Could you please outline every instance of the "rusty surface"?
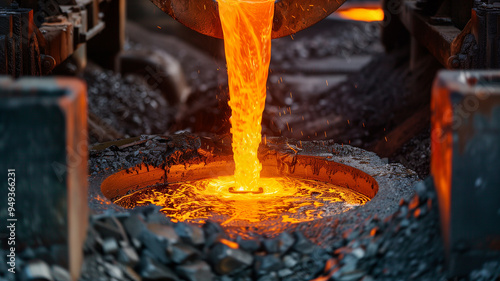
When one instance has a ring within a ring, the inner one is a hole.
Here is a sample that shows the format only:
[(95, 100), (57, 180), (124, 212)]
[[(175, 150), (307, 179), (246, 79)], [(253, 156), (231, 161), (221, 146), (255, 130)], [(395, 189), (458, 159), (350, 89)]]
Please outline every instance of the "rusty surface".
[[(5, 157), (0, 165), (6, 169), (16, 169), (17, 178), (24, 178), (17, 181), (15, 193), (16, 203), (15, 207), (16, 218), (20, 218), (16, 224), (17, 242), (15, 246), (20, 250), (27, 247), (52, 246), (66, 247), (67, 251), (63, 255), (73, 280), (78, 278), (83, 258), (82, 248), (86, 236), (88, 217), (87, 192), (87, 117), (86, 86), (78, 79), (29, 79), (23, 78), (15, 81), (4, 79), (0, 86), (0, 116), (5, 134), (13, 137), (4, 137), (0, 143), (0, 150)], [(3, 204), (0, 212), (3, 221), (7, 213), (7, 205)]]
[[(500, 135), (499, 123), (500, 117), (500, 90), (498, 86), (499, 75), (498, 71), (442, 71), (436, 80), (433, 93), (432, 170), (440, 204), (441, 224), (447, 259), (451, 274), (460, 275), (481, 264), (484, 260), (500, 257), (500, 249), (497, 242), (500, 238), (500, 226), (490, 222), (498, 220), (500, 204), (497, 199), (499, 195), (498, 186), (500, 182), (500, 177), (498, 173)], [(470, 249), (465, 253), (460, 249)]]
[(449, 59), (454, 55), (452, 48), (453, 41), (460, 35), (462, 31), (456, 27), (450, 24), (432, 24), (429, 19), (429, 18), (418, 13), (416, 6), (415, 1), (406, 1), (402, 7), (400, 18), (403, 24), (422, 46), (426, 47), (435, 57), (441, 64), (447, 68), (453, 68), (453, 59)]
[[(287, 36), (293, 34), (310, 26), (318, 22), (339, 8), (346, 0), (312, 0), (307, 2), (303, 2), (288, 0), (280, 0), (275, 5), (275, 13), (272, 34), (272, 38), (277, 38)], [(172, 17), (188, 27), (196, 31), (206, 35), (218, 38), (222, 38), (222, 30), (218, 10), (217, 2), (212, 0), (188, 0), (184, 1), (164, 0), (150, 0), (157, 6)]]

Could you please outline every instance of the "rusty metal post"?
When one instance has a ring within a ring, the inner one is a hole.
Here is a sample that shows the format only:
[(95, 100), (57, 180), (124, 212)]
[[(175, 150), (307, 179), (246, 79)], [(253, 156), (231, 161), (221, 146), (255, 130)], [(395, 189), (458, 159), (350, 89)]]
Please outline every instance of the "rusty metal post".
[(110, 69), (114, 69), (116, 56), (123, 49), (125, 41), (126, 2), (127, 0), (112, 0), (110, 1), (102, 2), (100, 10), (105, 12), (103, 21), (106, 23), (106, 28), (99, 34), (92, 41), (88, 42), (88, 49), (89, 57), (103, 66)]
[(435, 184), (438, 193), (442, 233), (445, 244), (447, 262), (451, 276), (461, 276), (480, 266), (483, 262), (500, 258), (500, 176), (500, 83), (500, 71), (441, 71), (436, 79), (432, 96), (432, 150), (431, 169)]
[(500, 47), (500, 29), (499, 25), (500, 21), (500, 8), (497, 2), (496, 5), (492, 4), (483, 4), (479, 5), (473, 9), (472, 19), (473, 25), (473, 31), (478, 47), (478, 67), (490, 69), (500, 68), (500, 55), (499, 51)]
[[(73, 280), (77, 280), (83, 258), (82, 248), (85, 237), (88, 218), (87, 193), (87, 118), (86, 85), (77, 79), (22, 79), (15, 81), (8, 78), (1, 78), (0, 83), (0, 171), (2, 178), (0, 217), (2, 225), (10, 218), (15, 225), (15, 251), (18, 255), (26, 247), (36, 248), (42, 246), (48, 249), (61, 248), (67, 249), (61, 265), (69, 268)], [(7, 176), (15, 178), (14, 189), (7, 191)], [(7, 204), (7, 195), (8, 191), (15, 193), (13, 206)], [(0, 233), (3, 242), (7, 234), (6, 226), (1, 226)], [(8, 175), (8, 169), (13, 173)]]

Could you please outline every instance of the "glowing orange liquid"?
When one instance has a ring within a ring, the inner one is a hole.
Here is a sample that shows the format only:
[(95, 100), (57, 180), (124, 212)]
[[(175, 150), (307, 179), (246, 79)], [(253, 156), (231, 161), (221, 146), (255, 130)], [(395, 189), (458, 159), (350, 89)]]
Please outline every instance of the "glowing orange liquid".
[(343, 10), (339, 10), (336, 12), (341, 18), (348, 19), (358, 21), (372, 22), (377, 21), (383, 21), (384, 17), (384, 11), (380, 8), (350, 8), (348, 9)]
[(258, 189), (258, 181), (262, 167), (257, 157), (258, 148), (261, 141), (261, 121), (266, 99), (266, 85), (271, 53), (271, 33), (274, 10), (274, 0), (218, 0), (219, 11), (224, 37), (224, 44), (227, 63), (229, 83), (230, 100), (229, 104), (232, 110), (231, 123), (232, 143), (235, 165), (235, 189), (239, 191), (253, 191)]

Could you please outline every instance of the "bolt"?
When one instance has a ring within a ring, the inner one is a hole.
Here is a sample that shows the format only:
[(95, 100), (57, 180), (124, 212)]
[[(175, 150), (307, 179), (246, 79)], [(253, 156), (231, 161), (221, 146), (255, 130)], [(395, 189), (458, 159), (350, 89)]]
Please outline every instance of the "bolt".
[(51, 63), (50, 61), (46, 60), (43, 62), (43, 68), (47, 70), (48, 70), (50, 69), (52, 64)]
[(448, 60), (448, 65), (451, 67), (449, 68), (458, 69), (456, 68), (460, 67), (460, 61), (456, 55), (449, 57)]

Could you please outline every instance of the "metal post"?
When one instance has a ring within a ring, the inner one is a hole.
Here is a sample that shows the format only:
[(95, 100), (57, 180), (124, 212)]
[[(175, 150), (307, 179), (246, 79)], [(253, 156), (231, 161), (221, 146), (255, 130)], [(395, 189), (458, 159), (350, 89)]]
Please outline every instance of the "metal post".
[(500, 172), (500, 88), (498, 84), (500, 77), (500, 71), (441, 71), (436, 79), (432, 96), (432, 150), (431, 169), (438, 195), (442, 230), (450, 276), (461, 276), (481, 266), (484, 262), (500, 258), (500, 199)]
[[(0, 220), (2, 224), (9, 219), (14, 219), (16, 240), (14, 251), (19, 254), (26, 247), (36, 248), (42, 246), (49, 249), (56, 247), (66, 249), (66, 255), (59, 265), (69, 268), (73, 280), (77, 280), (83, 259), (82, 247), (86, 236), (88, 217), (87, 194), (87, 129), (86, 86), (77, 79), (22, 79), (15, 81), (4, 77), (0, 83), (0, 171), (7, 184), (8, 169), (12, 171), (11, 177), (15, 177), (12, 191), (2, 187), (0, 210)], [(8, 209), (7, 200), (7, 192), (12, 192), (15, 201), (12, 209)], [(3, 226), (0, 230), (0, 237), (4, 237), (7, 228)]]

